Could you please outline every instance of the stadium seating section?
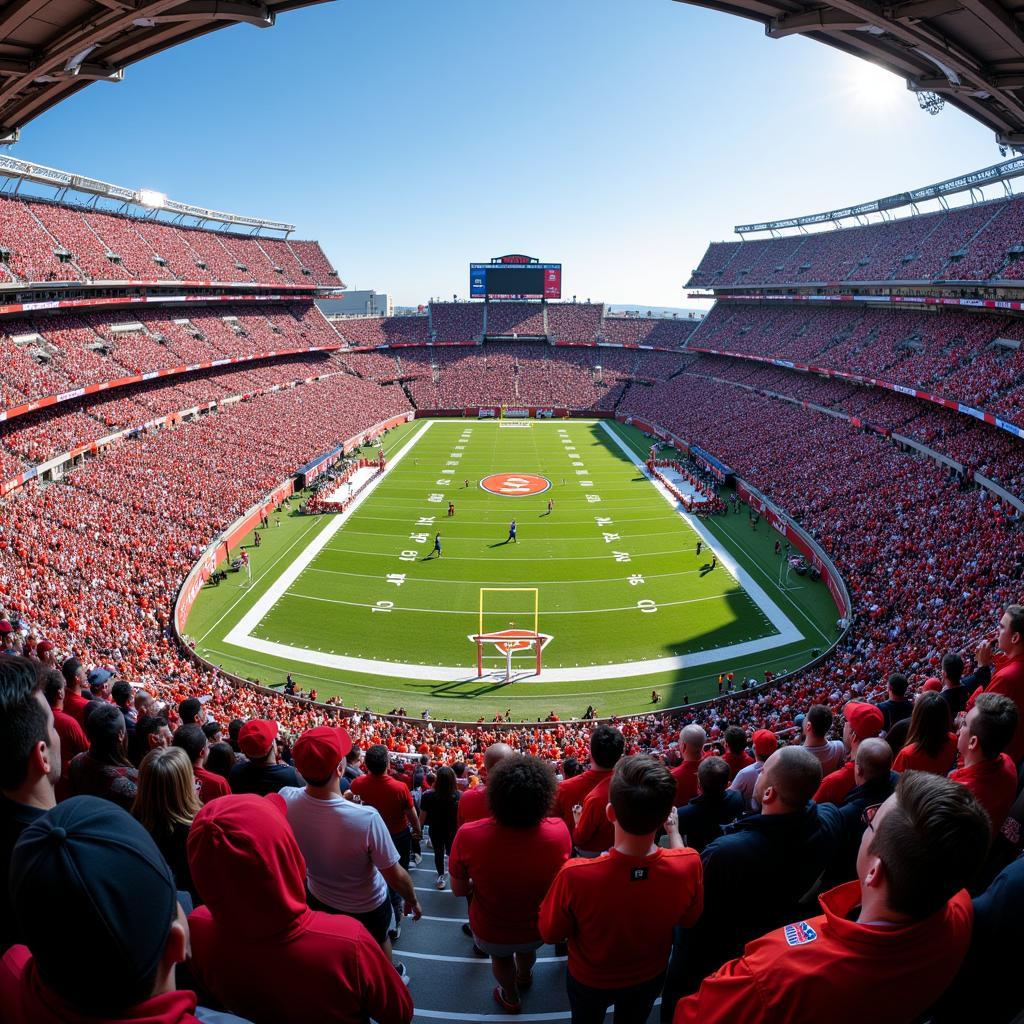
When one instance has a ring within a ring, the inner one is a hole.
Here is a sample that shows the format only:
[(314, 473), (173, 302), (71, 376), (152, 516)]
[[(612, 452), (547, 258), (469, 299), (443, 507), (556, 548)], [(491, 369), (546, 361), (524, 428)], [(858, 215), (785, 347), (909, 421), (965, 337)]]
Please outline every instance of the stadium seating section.
[(943, 280), (1019, 280), (1024, 278), (1024, 261), (1020, 250), (1024, 220), (1024, 197), (1015, 197), (859, 227), (739, 242), (712, 243), (689, 280), (691, 287), (717, 288), (814, 282), (862, 282)]
[(161, 222), (38, 200), (4, 197), (0, 198), (0, 283), (165, 280), (232, 282), (267, 285), (339, 286), (341, 281), (316, 242), (273, 239), (174, 226)]

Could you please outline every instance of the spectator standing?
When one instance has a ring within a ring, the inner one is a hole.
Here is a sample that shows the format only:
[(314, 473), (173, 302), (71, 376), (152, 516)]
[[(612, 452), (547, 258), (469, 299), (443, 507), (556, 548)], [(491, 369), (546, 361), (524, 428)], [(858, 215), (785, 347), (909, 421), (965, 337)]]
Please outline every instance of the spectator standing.
[(699, 792), (697, 770), (704, 752), (704, 746), (707, 741), (707, 734), (702, 726), (691, 724), (684, 727), (680, 734), (679, 747), (683, 762), (671, 771), (677, 783), (675, 799), (675, 807), (684, 806)]
[(73, 795), (91, 795), (113, 801), (126, 810), (130, 810), (137, 794), (138, 771), (128, 759), (125, 747), (126, 731), (123, 716), (118, 707), (101, 701), (98, 707), (87, 716), (85, 731), (90, 743), (89, 750), (75, 757), (69, 765), (69, 780)]
[(713, 1024), (729, 1022), (811, 1024), (826, 1019), (832, 1024), (859, 1024), (869, 1018), (878, 1024), (901, 1024), (918, 1018), (938, 998), (962, 964), (971, 939), (971, 901), (964, 888), (981, 864), (988, 844), (987, 824), (979, 806), (966, 791), (935, 775), (910, 771), (900, 777), (895, 794), (874, 810), (863, 836), (857, 862), (857, 879), (833, 889), (819, 898), (825, 915), (792, 923), (748, 944), (741, 958), (729, 963), (703, 983), (698, 993), (679, 1002), (673, 1024)]
[(133, 805), (133, 814), (151, 836), (173, 872), (177, 889), (189, 892), (195, 903), (200, 902), (190, 874), (187, 853), (187, 840), (192, 823), (202, 804), (197, 794), (191, 763), (187, 753), (179, 747), (164, 747), (152, 750), (143, 760), (139, 773), (138, 792)]
[(951, 731), (950, 704), (940, 693), (929, 692), (920, 694), (915, 702), (906, 743), (894, 760), (893, 769), (897, 772), (908, 770), (919, 770), (946, 776), (954, 765), (957, 751), (957, 736)]
[(958, 733), (958, 749), (964, 764), (950, 774), (950, 779), (967, 787), (988, 814), (993, 836), (997, 835), (1013, 804), (1017, 789), (1017, 772), (1009, 756), (1004, 752), (1019, 726), (1017, 708), (1009, 697), (994, 692), (986, 692), (977, 696)]
[[(663, 983), (675, 926), (694, 926), (702, 910), (701, 862), (695, 850), (684, 848), (674, 816), (675, 781), (666, 767), (651, 757), (639, 755), (622, 759), (614, 771), (609, 793), (615, 840), (607, 855), (593, 859), (576, 858), (563, 864), (541, 906), (539, 920), (540, 935), (548, 942), (568, 941), (567, 987), (573, 1024), (603, 1024), (609, 1006), (614, 1003), (614, 1024), (645, 1024)], [(671, 849), (661, 849), (654, 843), (658, 831), (663, 825), (670, 836)], [(721, 761), (723, 792), (728, 770), (725, 761)]]
[[(367, 750), (365, 759), (367, 774), (361, 774), (351, 781), (352, 792), (362, 800), (363, 804), (377, 809), (399, 854), (399, 865), (408, 872), (413, 839), (418, 840), (421, 834), (420, 822), (413, 803), (411, 792), (405, 784), (388, 776), (388, 750), (382, 745), (374, 745)], [(388, 889), (394, 917), (390, 936), (393, 942), (400, 936), (403, 900), (401, 894), (396, 889)], [(347, 755), (351, 739), (346, 731), (340, 730), (341, 749), (346, 753), (345, 770), (348, 766)]]
[(909, 685), (909, 681), (903, 673), (894, 673), (889, 676), (887, 685), (888, 695), (887, 699), (878, 705), (883, 715), (883, 731), (887, 732), (900, 721), (911, 718), (914, 703), (906, 696)]
[[(344, 798), (341, 793), (345, 745), (340, 730), (332, 727), (318, 727), (304, 732), (293, 748), (293, 757), (307, 782), (304, 788), (286, 787), (278, 792), (305, 861), (311, 908), (352, 917), (364, 925), (390, 959), (392, 912), (388, 891), (389, 886), (404, 898), (404, 913), (417, 919), (422, 915), (409, 874), (400, 866), (398, 853), (379, 811)], [(408, 976), (403, 964), (394, 965), (404, 981)]]
[(458, 807), (457, 823), (459, 827), (470, 821), (479, 820), (490, 816), (490, 810), (487, 800), (486, 779), (501, 761), (513, 754), (512, 748), (507, 743), (499, 742), (488, 746), (484, 753), (484, 782), (477, 786), (461, 794)]
[(533, 757), (517, 755), (502, 760), (487, 783), (492, 817), (468, 823), (460, 829), (454, 841), (450, 864), (452, 891), (456, 896), (471, 896), (470, 924), (476, 946), (490, 955), (496, 983), (494, 1000), (508, 1013), (521, 1011), (521, 990), (530, 986), (537, 949), (543, 944), (538, 927), (538, 909), (554, 877), (571, 852), (571, 839), (563, 821), (548, 816), (556, 791), (553, 766)]
[(939, 693), (948, 704), (951, 722), (955, 721), (957, 715), (965, 710), (968, 693), (967, 687), (963, 685), (962, 680), (964, 665), (963, 659), (955, 653), (950, 653), (943, 657), (941, 665), (941, 677), (942, 687)]
[(64, 710), (76, 720), (80, 726), (84, 726), (84, 711), (89, 699), (82, 693), (85, 689), (87, 673), (85, 666), (76, 658), (69, 658), (63, 663), (61, 670), (66, 682), (64, 705)]
[[(978, 663), (990, 672), (993, 664), (996, 670), (982, 692), (1005, 695), (1012, 700), (1018, 710), (1018, 722), (1017, 729), (1006, 751), (1016, 767), (1024, 760), (1024, 728), (1019, 723), (1024, 714), (1024, 605), (1014, 604), (1008, 606), (1001, 617), (997, 637), (997, 646), (1002, 655), (996, 658), (989, 643), (983, 644), (978, 652)], [(967, 702), (967, 709), (971, 708), (979, 695), (975, 693)]]
[(611, 726), (600, 725), (591, 732), (589, 743), (591, 757), (589, 770), (565, 779), (558, 785), (554, 812), (563, 819), (571, 835), (575, 826), (573, 807), (582, 805), (586, 797), (595, 786), (604, 779), (608, 778), (624, 751), (624, 738), (620, 730)]
[(798, 916), (798, 904), (823, 872), (836, 846), (829, 819), (811, 800), (821, 778), (820, 761), (801, 746), (782, 747), (768, 759), (758, 780), (754, 799), (761, 805), (761, 813), (744, 818), (724, 830), (724, 835), (707, 846), (701, 855), (704, 871), (704, 911), (695, 928), (682, 932), (674, 948), (662, 1006), (662, 1019), (669, 1021), (676, 999), (697, 989), (704, 977), (741, 953), (746, 942)]
[(754, 798), (757, 780), (761, 773), (765, 762), (778, 748), (778, 738), (772, 730), (761, 729), (755, 731), (752, 738), (752, 744), (755, 756), (754, 763), (740, 770), (734, 779), (730, 788), (739, 793), (743, 801), (743, 814), (761, 810)]
[(699, 793), (685, 806), (678, 809), (678, 827), (685, 844), (699, 852), (722, 834), (722, 826), (730, 824), (743, 815), (744, 803), (742, 795), (734, 789), (728, 789), (729, 766), (725, 759), (713, 756), (702, 760), (698, 768)]
[(882, 731), (883, 716), (879, 708), (867, 703), (850, 701), (843, 708), (844, 725), (843, 740), (844, 749), (849, 752), (849, 758), (843, 766), (825, 777), (814, 796), (815, 802), (840, 804), (856, 785), (856, 755), (861, 742), (868, 738), (877, 738)]
[(311, 910), (306, 901), (306, 865), (295, 836), (273, 802), (252, 795), (230, 796), (209, 803), (196, 815), (187, 848), (193, 876), (205, 904), (189, 916), (193, 949), (192, 966), (203, 988), (223, 1004), (260, 1024), (347, 1024), (372, 1018), (382, 1024), (408, 1024), (413, 1014), (412, 999), (381, 948), (361, 923), (350, 916)]
[(755, 762), (747, 751), (747, 736), (746, 731), (738, 726), (732, 725), (725, 729), (723, 737), (726, 749), (723, 755), (729, 769), (729, 782), (731, 783), (739, 771)]
[(198, 797), (202, 805), (220, 796), (228, 795), (231, 791), (229, 784), (225, 778), (208, 770), (205, 766), (208, 758), (210, 746), (205, 733), (201, 727), (195, 724), (181, 726), (175, 731), (172, 743), (174, 747), (182, 749), (187, 755), (192, 766), (192, 772)]
[(165, 716), (161, 715), (147, 715), (138, 720), (134, 736), (134, 749), (129, 749), (129, 759), (137, 767), (148, 752), (153, 749), (171, 745), (173, 737), (168, 720)]
[(285, 787), (300, 787), (303, 782), (292, 766), (279, 762), (277, 745), (278, 727), (276, 722), (265, 720), (252, 720), (245, 723), (238, 732), (239, 747), (247, 760), (236, 764), (232, 770), (229, 779), (232, 792), (265, 795), (276, 792)]
[(7, 882), (13, 848), (25, 829), (56, 805), (55, 787), (60, 777), (61, 765), (60, 737), (55, 728), (53, 714), (40, 689), (40, 681), (36, 666), (26, 658), (11, 656), (0, 659), (0, 881), (0, 953), (22, 938), (22, 931), (14, 916), (12, 898)]
[[(204, 768), (210, 773), (218, 776), (227, 782), (236, 761), (236, 755), (230, 744), (225, 740), (211, 745)], [(230, 793), (230, 784), (227, 789)]]
[(442, 891), (448, 883), (445, 861), (445, 853), (450, 853), (456, 832), (458, 808), (461, 796), (457, 788), (457, 778), (452, 768), (443, 766), (438, 769), (433, 788), (424, 792), (420, 800), (419, 823), (421, 828), (428, 828), (437, 873), (436, 888)]
[(61, 768), (56, 790), (58, 800), (63, 799), (70, 795), (70, 783), (68, 771), (71, 760), (77, 755), (86, 751), (89, 745), (85, 732), (76, 720), (63, 711), (66, 683), (63, 674), (58, 670), (41, 666), (42, 692), (52, 711), (55, 730), (60, 739), (60, 756)]
[(808, 710), (803, 723), (804, 738), (803, 747), (818, 759), (821, 765), (823, 778), (827, 776), (841, 767), (845, 761), (847, 748), (843, 740), (829, 740), (828, 735), (833, 723), (833, 716), (831, 711), (826, 705), (818, 704), (813, 706)]

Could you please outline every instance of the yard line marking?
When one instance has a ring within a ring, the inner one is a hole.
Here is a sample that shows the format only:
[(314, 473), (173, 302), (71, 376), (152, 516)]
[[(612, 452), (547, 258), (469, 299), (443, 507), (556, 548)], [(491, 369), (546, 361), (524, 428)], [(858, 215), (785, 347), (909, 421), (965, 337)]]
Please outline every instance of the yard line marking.
[(368, 483), (345, 511), (334, 515), (333, 521), (328, 524), (298, 556), (295, 560), (267, 590), (225, 637), (224, 642), (233, 646), (248, 647), (250, 633), (273, 607), (281, 597), (363, 502), (402, 460), (433, 424), (434, 420), (426, 420), (423, 425), (392, 458), (383, 472)]

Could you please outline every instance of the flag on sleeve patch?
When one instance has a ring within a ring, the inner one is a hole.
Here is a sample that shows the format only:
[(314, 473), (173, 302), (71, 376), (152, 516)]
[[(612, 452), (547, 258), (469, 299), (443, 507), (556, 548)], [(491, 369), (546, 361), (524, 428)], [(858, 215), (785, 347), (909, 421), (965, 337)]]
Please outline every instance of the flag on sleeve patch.
[(817, 935), (813, 928), (806, 922), (802, 921), (797, 923), (785, 926), (784, 932), (788, 946), (797, 946), (809, 943), (816, 940)]

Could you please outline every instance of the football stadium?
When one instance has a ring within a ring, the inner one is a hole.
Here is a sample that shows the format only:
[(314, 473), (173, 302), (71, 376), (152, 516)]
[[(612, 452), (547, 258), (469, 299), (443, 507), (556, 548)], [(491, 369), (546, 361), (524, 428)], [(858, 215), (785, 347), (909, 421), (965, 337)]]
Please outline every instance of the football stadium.
[[(1024, 935), (1024, 24), (1006, 0), (897, 3), (713, 0), (501, 5), (168, 0), (10, 0), (0, 16), (0, 1018), (13, 1024), (261, 1024), (537, 1021), (578, 1024), (1024, 1021), (1014, 970)], [(854, 66), (856, 104), (837, 110), (829, 76)], [(115, 183), (154, 171), (186, 192)], [(791, 48), (778, 61), (751, 21)], [(910, 117), (885, 89), (909, 90)], [(628, 104), (627, 127), (603, 101)]]

